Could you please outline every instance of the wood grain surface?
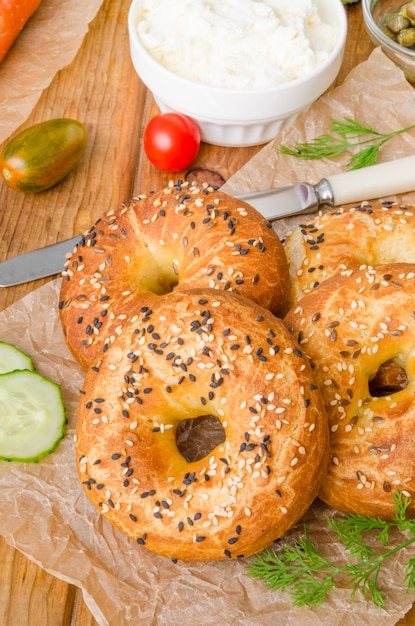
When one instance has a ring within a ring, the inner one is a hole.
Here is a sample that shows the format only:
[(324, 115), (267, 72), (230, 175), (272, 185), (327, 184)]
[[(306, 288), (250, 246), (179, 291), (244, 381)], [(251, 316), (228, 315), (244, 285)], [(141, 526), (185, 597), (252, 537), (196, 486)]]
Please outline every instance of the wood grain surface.
[[(145, 192), (163, 187), (172, 177), (153, 168), (142, 151), (142, 136), (146, 123), (158, 110), (151, 96), (136, 76), (130, 60), (127, 32), (127, 17), (130, 0), (105, 0), (73, 62), (57, 74), (22, 128), (47, 119), (64, 116), (77, 118), (86, 125), (89, 137), (87, 152), (77, 169), (61, 183), (47, 192), (35, 195), (18, 194), (0, 183), (0, 261), (18, 254), (65, 239), (89, 227), (99, 216), (139, 191)], [(84, 602), (80, 590), (50, 575), (9, 545), (0, 536), (0, 626), (93, 626), (97, 624)], [(208, 176), (219, 177), (226, 181), (261, 148), (232, 149), (203, 145), (192, 168), (205, 168)], [(349, 31), (344, 61), (337, 83), (341, 83), (352, 68), (367, 58), (373, 49), (363, 26), (360, 3), (347, 6)], [(0, 311), (42, 284), (45, 280), (0, 290)], [(415, 624), (415, 609), (399, 622), (400, 626)], [(173, 177), (184, 177), (187, 172), (181, 172)]]

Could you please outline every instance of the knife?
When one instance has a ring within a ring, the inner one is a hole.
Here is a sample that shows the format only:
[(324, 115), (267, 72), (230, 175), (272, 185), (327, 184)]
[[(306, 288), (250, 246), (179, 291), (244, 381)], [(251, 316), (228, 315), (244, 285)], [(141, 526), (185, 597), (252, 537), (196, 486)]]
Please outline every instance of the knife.
[[(415, 154), (392, 161), (332, 175), (324, 178), (314, 185), (300, 182), (290, 186), (240, 194), (236, 196), (252, 205), (269, 221), (274, 221), (283, 217), (313, 213), (323, 206), (334, 206), (413, 191), (415, 187)], [(0, 263), (0, 287), (12, 286), (60, 273), (64, 270), (65, 258), (85, 236), (79, 235), (55, 244), (17, 256)]]

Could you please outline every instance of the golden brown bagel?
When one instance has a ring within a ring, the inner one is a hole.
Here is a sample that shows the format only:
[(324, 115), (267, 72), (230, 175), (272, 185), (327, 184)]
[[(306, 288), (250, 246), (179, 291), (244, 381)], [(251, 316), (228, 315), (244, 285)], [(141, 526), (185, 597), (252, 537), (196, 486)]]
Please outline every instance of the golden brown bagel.
[(250, 298), (280, 317), (287, 312), (289, 300), (289, 277), (287, 260), (280, 240), (267, 221), (248, 204), (207, 186), (189, 185), (185, 183), (171, 186), (153, 195), (140, 197), (112, 212), (100, 221), (86, 234), (84, 242), (76, 248), (68, 261), (62, 285), (59, 305), (62, 325), (68, 345), (74, 356), (86, 369), (120, 332), (127, 319), (134, 315), (137, 299), (141, 298), (143, 292), (153, 292), (159, 295), (202, 287), (227, 290)]
[(324, 280), (335, 274), (367, 265), (389, 264), (399, 262), (415, 262), (415, 207), (411, 205), (404, 206), (396, 203), (364, 202), (359, 205), (339, 208), (309, 219), (297, 227), (287, 236), (284, 247), (290, 266), (291, 292), (290, 302), (292, 307), (303, 295), (308, 293)]
[[(414, 499), (415, 491), (415, 264), (393, 264), (351, 271), (346, 275), (337, 275), (325, 281), (297, 303), (283, 320), (311, 361), (317, 381), (323, 393), (330, 426), (331, 463), (319, 493), (320, 498), (337, 510), (377, 516), (388, 519), (394, 514), (392, 496), (397, 490)], [(410, 504), (409, 515), (415, 516), (415, 504)]]
[[(87, 495), (98, 510), (125, 534), (155, 552), (171, 558), (194, 561), (232, 558), (260, 551), (286, 532), (306, 511), (315, 497), (328, 464), (328, 428), (320, 393), (314, 383), (310, 367), (281, 320), (249, 300), (223, 291), (207, 289), (173, 293), (162, 297), (148, 294), (143, 305), (103, 356), (100, 367), (88, 370), (77, 414), (76, 451), (79, 474)], [(183, 426), (201, 421), (208, 415), (225, 440), (202, 454), (180, 453), (175, 440)]]

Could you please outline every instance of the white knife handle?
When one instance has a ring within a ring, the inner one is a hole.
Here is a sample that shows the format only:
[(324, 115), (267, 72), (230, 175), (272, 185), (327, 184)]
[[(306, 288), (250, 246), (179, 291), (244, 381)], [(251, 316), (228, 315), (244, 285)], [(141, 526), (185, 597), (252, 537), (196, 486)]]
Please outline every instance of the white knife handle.
[(326, 177), (332, 188), (335, 206), (353, 202), (379, 198), (415, 190), (415, 155), (398, 159)]

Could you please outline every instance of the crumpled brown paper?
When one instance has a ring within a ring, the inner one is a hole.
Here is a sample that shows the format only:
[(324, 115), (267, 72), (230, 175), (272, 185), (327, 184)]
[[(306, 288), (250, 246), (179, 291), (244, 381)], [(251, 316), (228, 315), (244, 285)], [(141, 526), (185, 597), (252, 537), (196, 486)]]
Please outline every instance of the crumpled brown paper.
[[(240, 626), (319, 626), (323, 624), (347, 626), (369, 625), (392, 626), (408, 611), (415, 599), (414, 594), (406, 594), (402, 564), (409, 554), (401, 552), (391, 558), (378, 583), (387, 594), (385, 609), (380, 610), (358, 593), (352, 603), (349, 588), (340, 586), (318, 609), (294, 608), (288, 595), (267, 590), (263, 584), (247, 577), (242, 561), (230, 561), (199, 563), (176, 563), (153, 554), (122, 535), (97, 513), (84, 495), (76, 474), (73, 440), (78, 391), (83, 381), (83, 373), (74, 362), (65, 345), (57, 313), (60, 279), (56, 279), (32, 293), (0, 314), (0, 340), (12, 342), (34, 357), (34, 364), (40, 372), (60, 383), (68, 417), (66, 436), (55, 452), (37, 464), (0, 463), (0, 532), (8, 542), (49, 572), (82, 588), (86, 603), (99, 624), (191, 626), (196, 623), (205, 626), (221, 624)], [(352, 73), (343, 86), (326, 95), (283, 134), (284, 141), (311, 136), (323, 129), (335, 109), (336, 117), (345, 114), (363, 119), (382, 129), (388, 125), (397, 128), (410, 123), (409, 115), (414, 109), (415, 91), (407, 85), (399, 71), (375, 51), (370, 59)], [(311, 176), (316, 180), (330, 171), (341, 169), (343, 163), (300, 163), (277, 156), (271, 143), (226, 184), (226, 189), (240, 192), (265, 186), (282, 185)], [(292, 540), (306, 523), (312, 538), (323, 553), (333, 559), (344, 559), (344, 550), (326, 524), (324, 518), (333, 514), (331, 509), (316, 501), (298, 526), (289, 533), (286, 540)], [(415, 150), (415, 132), (411, 136), (398, 138), (383, 156), (403, 156)], [(373, 107), (362, 100), (363, 87), (370, 97), (367, 103), (387, 101), (389, 106)]]
[(20, 33), (17, 44), (12, 47), (4, 60), (0, 63), (0, 145), (25, 121), (40, 97), (44, 89), (48, 87), (56, 73), (72, 61), (79, 49), (90, 24), (104, 0), (42, 0), (40, 7)]

